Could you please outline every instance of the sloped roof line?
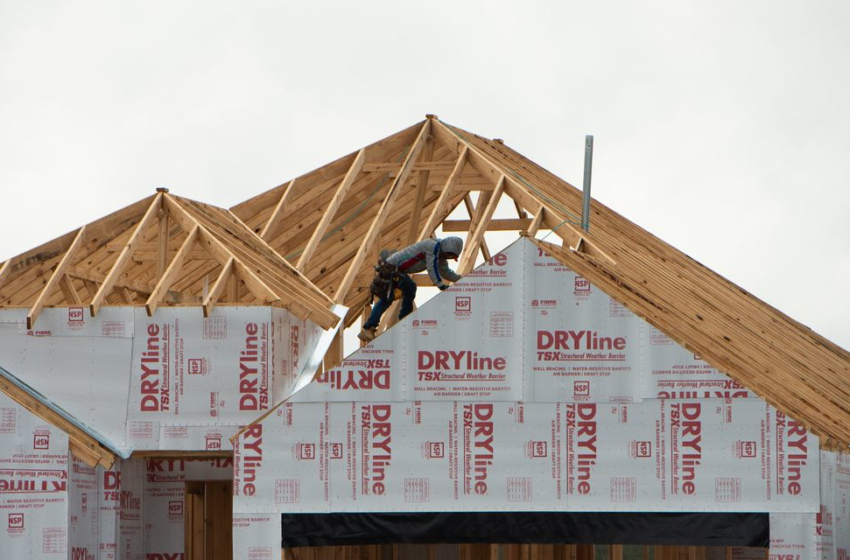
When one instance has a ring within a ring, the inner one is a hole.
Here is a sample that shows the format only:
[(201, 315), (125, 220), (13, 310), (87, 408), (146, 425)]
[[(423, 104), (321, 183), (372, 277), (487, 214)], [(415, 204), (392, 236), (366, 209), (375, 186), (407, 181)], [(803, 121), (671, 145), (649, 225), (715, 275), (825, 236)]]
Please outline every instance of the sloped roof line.
[(109, 469), (114, 462), (116, 456), (125, 459), (131, 457), (129, 453), (122, 452), (120, 448), (96, 430), (80, 421), (57, 404), (4, 368), (0, 366), (0, 390), (29, 411), (68, 434), (71, 448), (75, 455), (93, 467), (99, 464)]
[(267, 304), (286, 308), (302, 319), (309, 319), (324, 328), (332, 328), (338, 320), (332, 311), (334, 302), (234, 215), (227, 210), (171, 195), (166, 189), (157, 189), (157, 193), (32, 250), (7, 260), (0, 267), (0, 307), (29, 307), (28, 328), (33, 328), (44, 307), (88, 307), (93, 317), (103, 305), (145, 306), (150, 314), (163, 305), (183, 305), (202, 306), (206, 316), (216, 303), (208, 297), (208, 277), (230, 279), (228, 289), (223, 281), (214, 295), (225, 303), (247, 305)]

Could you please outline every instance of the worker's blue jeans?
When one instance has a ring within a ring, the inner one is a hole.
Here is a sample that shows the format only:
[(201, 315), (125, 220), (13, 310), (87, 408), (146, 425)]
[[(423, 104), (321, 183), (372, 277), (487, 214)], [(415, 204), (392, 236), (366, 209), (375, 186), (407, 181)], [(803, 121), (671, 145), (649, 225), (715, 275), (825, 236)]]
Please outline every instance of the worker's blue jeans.
[[(417, 289), (415, 282), (407, 274), (401, 274), (398, 287), (402, 293), (401, 307), (399, 313), (399, 321), (413, 311), (413, 305)], [(386, 311), (394, 300), (393, 293), (388, 297), (381, 297), (373, 306), (369, 319), (364, 323), (363, 327), (367, 329), (372, 329), (378, 327), (382, 316)]]

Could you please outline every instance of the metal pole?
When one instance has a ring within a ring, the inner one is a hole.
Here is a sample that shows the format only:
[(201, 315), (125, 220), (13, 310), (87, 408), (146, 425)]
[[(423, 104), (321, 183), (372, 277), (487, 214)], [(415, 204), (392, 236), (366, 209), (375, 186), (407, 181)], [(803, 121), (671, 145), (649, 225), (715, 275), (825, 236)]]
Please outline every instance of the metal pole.
[(592, 163), (593, 151), (593, 135), (586, 135), (585, 144), (585, 158), (584, 169), (583, 192), (583, 198), (582, 221), (581, 226), (584, 231), (589, 231), (590, 211), (590, 200)]

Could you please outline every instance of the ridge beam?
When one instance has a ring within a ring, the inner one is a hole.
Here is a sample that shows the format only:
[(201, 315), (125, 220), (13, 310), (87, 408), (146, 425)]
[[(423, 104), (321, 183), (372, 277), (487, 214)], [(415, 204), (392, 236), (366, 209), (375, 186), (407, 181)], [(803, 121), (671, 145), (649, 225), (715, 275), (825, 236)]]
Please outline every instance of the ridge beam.
[(425, 141), (431, 130), (431, 119), (426, 119), (414, 143), (403, 164), (400, 172), (391, 186), (380, 208), (350, 265), (340, 285), (335, 298), (337, 303), (344, 305), (345, 297), (352, 286), (359, 270), (376, 239), (380, 230), (405, 182), (412, 171), (412, 167), (425, 145)]
[(363, 167), (365, 160), (365, 148), (359, 151), (343, 180), (334, 194), (298, 261), (296, 267), (297, 271), (304, 272), (310, 260), (317, 249), (349, 189), (353, 184)]
[(159, 192), (137, 226), (126, 244), (92, 300), (90, 307), (91, 316), (95, 317), (101, 307), (106, 301), (106, 297), (112, 290), (122, 270), (130, 259), (137, 243), (142, 234), (158, 215), (159, 210), (163, 207), (163, 193)]
[(53, 273), (41, 291), (36, 301), (27, 316), (27, 329), (33, 329), (35, 323), (52, 291), (60, 284), (60, 280), (64, 277), (73, 259), (84, 240), (86, 235), (86, 226), (84, 225), (79, 230), (72, 243), (56, 267)]

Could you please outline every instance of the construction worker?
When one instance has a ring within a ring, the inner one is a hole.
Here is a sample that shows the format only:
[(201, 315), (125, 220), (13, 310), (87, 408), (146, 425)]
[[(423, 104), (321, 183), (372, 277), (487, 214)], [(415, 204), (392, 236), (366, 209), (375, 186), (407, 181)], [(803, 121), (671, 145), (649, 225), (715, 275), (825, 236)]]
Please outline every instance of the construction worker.
[(357, 337), (366, 342), (373, 340), (377, 335), (376, 331), (382, 316), (398, 295), (395, 290), (399, 291), (402, 298), (399, 319), (403, 318), (412, 312), (417, 286), (409, 274), (426, 270), (433, 284), (442, 291), (449, 287), (445, 280), (456, 283), (461, 277), (449, 268), (447, 260), (456, 260), (463, 250), (463, 239), (453, 236), (442, 239), (428, 238), (396, 252), (381, 261), (376, 269), (378, 271), (371, 287), (372, 293), (377, 299), (368, 318)]

